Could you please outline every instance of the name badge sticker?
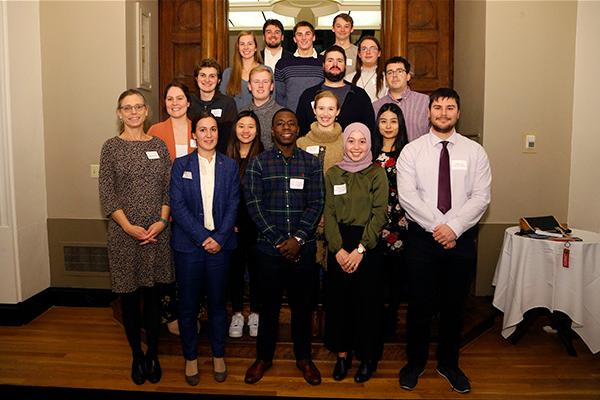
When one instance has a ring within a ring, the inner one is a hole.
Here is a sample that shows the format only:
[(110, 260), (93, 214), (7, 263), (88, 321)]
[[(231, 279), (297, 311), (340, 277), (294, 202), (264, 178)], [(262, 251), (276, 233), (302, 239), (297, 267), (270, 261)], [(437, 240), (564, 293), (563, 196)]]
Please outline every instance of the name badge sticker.
[(197, 148), (197, 143), (195, 139), (190, 139), (190, 147), (193, 148)]
[(191, 180), (192, 179), (192, 175), (191, 171), (184, 171), (182, 177), (182, 178)]
[(298, 178), (291, 178), (290, 181), (290, 189), (297, 189), (302, 190), (304, 187), (304, 179)]
[(211, 110), (211, 114), (216, 117), (219, 118), (222, 116), (222, 109), (218, 108), (219, 109), (213, 109)]
[(319, 155), (320, 149), (319, 145), (310, 145), (312, 146), (307, 146), (306, 151), (311, 154), (317, 156)]
[(353, 64), (353, 60), (351, 58), (347, 58), (346, 61), (346, 65), (348, 66), (352, 66)]
[(160, 159), (160, 157), (157, 151), (146, 151), (147, 158), (151, 160)]
[(451, 163), (451, 169), (454, 170), (467, 170), (467, 160), (452, 160)]
[(342, 195), (347, 193), (347, 188), (345, 182), (344, 184), (336, 185), (334, 185), (334, 195)]

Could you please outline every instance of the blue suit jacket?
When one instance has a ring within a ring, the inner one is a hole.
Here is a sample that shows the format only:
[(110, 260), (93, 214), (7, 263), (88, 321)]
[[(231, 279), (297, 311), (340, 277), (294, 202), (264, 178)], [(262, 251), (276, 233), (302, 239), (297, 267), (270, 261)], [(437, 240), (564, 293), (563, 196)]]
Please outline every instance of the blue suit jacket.
[[(204, 226), (204, 212), (201, 195), (199, 166), (197, 152), (193, 152), (188, 155), (175, 159), (172, 167), (170, 189), (170, 203), (172, 220), (172, 236), (171, 243), (173, 250), (181, 252), (192, 252), (198, 249), (207, 238), (211, 237), (219, 243), (224, 250), (230, 250), (235, 248), (237, 244), (234, 231), (240, 194), (239, 168), (236, 162), (220, 153), (216, 152), (215, 180), (213, 202), (213, 216), (215, 227), (214, 231), (207, 230)], [(191, 173), (191, 179), (188, 178)]]

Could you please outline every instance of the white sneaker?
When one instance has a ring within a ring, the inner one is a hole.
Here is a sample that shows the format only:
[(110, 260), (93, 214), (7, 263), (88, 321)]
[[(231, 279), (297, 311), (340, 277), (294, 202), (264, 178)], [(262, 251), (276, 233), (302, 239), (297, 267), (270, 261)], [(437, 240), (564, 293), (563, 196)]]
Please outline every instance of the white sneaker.
[(232, 317), (232, 319), (229, 328), (229, 336), (233, 338), (238, 338), (242, 337), (244, 321), (244, 316), (240, 313), (235, 313)]
[(248, 321), (249, 333), (251, 337), (256, 337), (258, 333), (259, 319), (259, 314), (255, 313), (251, 313), (248, 317)]

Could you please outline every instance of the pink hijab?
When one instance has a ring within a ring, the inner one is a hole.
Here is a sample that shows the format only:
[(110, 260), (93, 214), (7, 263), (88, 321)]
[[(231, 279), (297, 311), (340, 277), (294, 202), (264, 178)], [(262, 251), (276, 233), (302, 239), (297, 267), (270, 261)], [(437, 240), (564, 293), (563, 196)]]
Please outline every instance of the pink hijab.
[[(363, 170), (372, 164), (371, 141), (371, 134), (367, 126), (359, 122), (353, 122), (344, 129), (342, 136), (344, 145), (344, 150), (343, 161), (337, 163), (337, 166), (346, 171), (354, 173)], [(351, 133), (356, 132), (356, 131), (360, 132), (366, 140), (368, 147), (365, 157), (361, 160), (357, 161), (353, 161), (346, 153), (346, 143)]]

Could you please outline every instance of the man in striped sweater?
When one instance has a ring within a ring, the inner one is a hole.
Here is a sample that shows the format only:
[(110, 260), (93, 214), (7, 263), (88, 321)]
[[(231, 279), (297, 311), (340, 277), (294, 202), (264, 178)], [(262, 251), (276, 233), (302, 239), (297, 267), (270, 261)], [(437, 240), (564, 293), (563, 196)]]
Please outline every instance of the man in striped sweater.
[(297, 49), (293, 57), (279, 59), (274, 70), (276, 102), (281, 105), (292, 110), (296, 110), (299, 99), (304, 90), (317, 84), (323, 80), (323, 57), (319, 55), (313, 47), (315, 36), (315, 29), (308, 21), (300, 21), (293, 27), (294, 41), (297, 45)]

